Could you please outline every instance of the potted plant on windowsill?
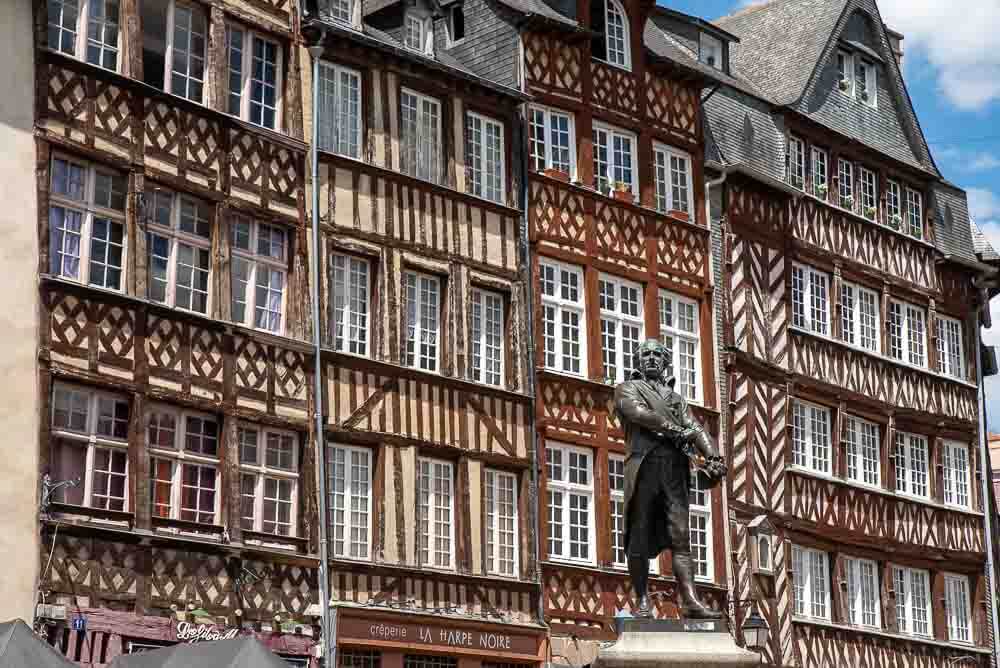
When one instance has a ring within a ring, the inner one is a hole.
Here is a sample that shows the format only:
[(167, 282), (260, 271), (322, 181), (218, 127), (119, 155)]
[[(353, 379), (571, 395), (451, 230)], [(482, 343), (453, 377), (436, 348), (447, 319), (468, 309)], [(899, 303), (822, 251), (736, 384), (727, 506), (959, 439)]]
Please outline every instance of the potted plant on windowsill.
[(865, 216), (871, 219), (874, 220), (877, 214), (877, 208), (869, 206), (865, 210)]
[(569, 174), (563, 171), (553, 168), (547, 168), (543, 170), (543, 174), (547, 177), (566, 183), (570, 183), (570, 178)]
[(900, 230), (902, 224), (902, 220), (900, 214), (895, 214), (890, 217), (888, 221), (889, 227), (895, 230)]
[(854, 204), (854, 199), (852, 195), (848, 195), (844, 196), (841, 196), (841, 207), (849, 210), (853, 210)]
[(849, 81), (845, 78), (840, 78), (838, 84), (841, 91), (847, 91), (849, 87)]
[(828, 187), (826, 183), (821, 183), (815, 186), (815, 192), (816, 196), (826, 200), (828, 193)]
[(612, 194), (615, 200), (629, 203), (633, 202), (633, 196), (628, 185), (624, 182), (616, 181), (614, 184), (614, 188)]
[(860, 99), (863, 101), (867, 102), (869, 99), (869, 93), (866, 91), (862, 91), (860, 94)]

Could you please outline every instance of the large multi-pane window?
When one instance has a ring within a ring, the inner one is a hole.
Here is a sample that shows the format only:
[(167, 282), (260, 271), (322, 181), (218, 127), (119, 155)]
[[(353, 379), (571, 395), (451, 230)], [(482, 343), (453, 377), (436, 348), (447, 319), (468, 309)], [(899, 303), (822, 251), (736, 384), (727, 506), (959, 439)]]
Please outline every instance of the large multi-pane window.
[(531, 106), (529, 112), (529, 151), (532, 170), (539, 171), (553, 169), (563, 172), (571, 177), (575, 175), (576, 166), (575, 145), (574, 118), (571, 113), (547, 107)]
[(960, 508), (967, 509), (971, 507), (970, 488), (970, 464), (968, 448), (965, 444), (953, 441), (944, 441), (941, 460), (942, 465), (943, 498), (945, 504)]
[(454, 567), (454, 513), (453, 466), (451, 462), (433, 459), (420, 458), (417, 463), (418, 469), (417, 509), (418, 513), (418, 547), (419, 563), (426, 566), (449, 569)]
[(676, 391), (689, 401), (698, 402), (702, 401), (702, 385), (699, 370), (700, 361), (699, 348), (699, 323), (697, 302), (661, 289), (658, 296), (658, 307), (660, 327), (660, 339), (667, 351), (668, 374), (676, 378)]
[(214, 416), (175, 409), (167, 406), (158, 405), (151, 408), (147, 415), (147, 442), (151, 458), (150, 475), (151, 509), (153, 516), (199, 523), (216, 524), (220, 510), (219, 479), (219, 424)]
[(517, 514), (517, 478), (514, 474), (486, 468), (485, 475), (486, 534), (486, 550), (487, 572), (498, 575), (514, 577), (518, 575), (518, 548), (519, 536)]
[(328, 448), (328, 483), (329, 505), (332, 551), (336, 558), (366, 559), (370, 558), (372, 510), (372, 470), (371, 451), (367, 449), (336, 444)]
[(907, 212), (908, 232), (917, 239), (922, 238), (924, 225), (923, 218), (923, 210), (922, 195), (920, 192), (910, 188), (906, 188)]
[(403, 173), (438, 184), (442, 178), (441, 110), (439, 101), (403, 88), (401, 92), (401, 127), (400, 132), (401, 154), (400, 168)]
[(831, 468), (831, 424), (830, 409), (798, 400), (792, 400), (792, 444), (794, 465), (828, 475)]
[(959, 320), (938, 314), (936, 319), (937, 331), (938, 369), (941, 373), (957, 378), (964, 378), (964, 353), (962, 337), (962, 324)]
[[(626, 546), (624, 541), (625, 529), (625, 509), (624, 492), (625, 484), (624, 473), (625, 457), (618, 455), (609, 455), (608, 462), (609, 497), (611, 514), (612, 564), (618, 568), (627, 568)], [(649, 560), (650, 573), (659, 573), (659, 560), (657, 556)]]
[(544, 364), (547, 369), (585, 376), (587, 372), (586, 360), (583, 279), (583, 271), (578, 267), (542, 260), (539, 266), (541, 287)]
[(654, 160), (655, 204), (657, 210), (662, 212), (677, 211), (688, 214), (692, 213), (692, 197), (693, 189), (690, 156), (686, 153), (655, 142), (653, 156)]
[(208, 206), (202, 201), (189, 196), (157, 188), (146, 196), (151, 215), (146, 222), (149, 263), (148, 289), (150, 299), (179, 308), (204, 314), (208, 312), (210, 297), (210, 277), (211, 225)]
[(806, 143), (798, 137), (790, 136), (788, 146), (787, 169), (788, 182), (794, 187), (799, 189), (804, 188), (806, 172)]
[(112, 511), (131, 510), (128, 495), (128, 440), (130, 407), (127, 399), (117, 395), (59, 383), (55, 385), (52, 398), (51, 434), (53, 443), (51, 473), (54, 481), (77, 480), (78, 485), (60, 487), (60, 498), (64, 503)]
[(838, 159), (838, 177), (840, 206), (849, 209), (853, 209), (854, 203), (854, 182), (853, 165), (850, 161), (843, 159)]
[(330, 17), (336, 21), (343, 23), (352, 23), (353, 4), (353, 0), (332, 0), (327, 5)]
[(819, 197), (825, 197), (829, 186), (829, 162), (828, 153), (823, 149), (816, 147), (812, 147), (812, 172), (813, 194)]
[(237, 436), (239, 447), (241, 502), (241, 526), (243, 530), (286, 536), (295, 536), (298, 499), (298, 444), (296, 434), (273, 428), (242, 423), (237, 426)]
[(228, 96), (227, 109), (229, 113), (262, 127), (276, 130), (280, 121), (281, 83), (281, 49), (278, 43), (252, 31), (230, 24), (227, 28), (228, 52)]
[(926, 312), (923, 308), (907, 303), (894, 300), (890, 300), (888, 309), (889, 353), (890, 357), (915, 366), (927, 367), (926, 344)]
[(317, 115), (319, 126), (319, 145), (321, 149), (358, 159), (361, 157), (361, 125), (362, 111), (360, 74), (355, 70), (331, 63), (320, 61), (319, 68), (318, 90), (319, 96), (319, 107)]
[(945, 573), (944, 577), (945, 591), (945, 614), (947, 622), (948, 639), (954, 642), (972, 643), (970, 598), (968, 577), (962, 575)]
[(808, 266), (795, 264), (792, 269), (792, 302), (793, 326), (809, 330), (818, 334), (825, 336), (829, 334), (829, 276)]
[(491, 385), (500, 386), (503, 380), (503, 352), (505, 347), (504, 336), (504, 308), (503, 297), (498, 293), (478, 288), (472, 290), (471, 336), (472, 352), (472, 374), (474, 380)]
[(438, 372), (440, 328), (440, 281), (437, 277), (406, 270), (403, 277), (406, 302), (406, 338), (405, 361), (406, 365), (427, 371)]
[(119, 49), (119, 0), (49, 0), (48, 5), (48, 47), (85, 60), (90, 63), (111, 70), (117, 70)]
[(606, 125), (595, 123), (592, 131), (593, 145), (595, 188), (603, 194), (610, 194), (612, 190), (625, 190), (635, 196), (638, 192), (638, 172), (636, 160), (636, 136), (632, 133)]
[(691, 488), (689, 494), (689, 532), (691, 552), (695, 578), (711, 581), (713, 577), (714, 570), (712, 542), (711, 505), (711, 492), (703, 487), (704, 477), (693, 473), (691, 477)]
[(505, 171), (504, 150), (504, 136), (503, 125), (497, 120), (471, 112), (467, 112), (466, 119), (466, 185), (469, 192), (477, 196), (496, 202), (503, 202), (505, 198), (504, 175)]
[(592, 53), (594, 57), (624, 68), (630, 68), (630, 49), (628, 20), (623, 7), (617, 0), (598, 0), (592, 4), (592, 23), (591, 28), (597, 33), (604, 33), (595, 35)]
[(897, 629), (902, 633), (913, 635), (930, 637), (932, 633), (931, 598), (928, 571), (896, 566), (892, 566), (893, 587), (895, 592)]
[(634, 352), (643, 339), (644, 322), (643, 317), (643, 286), (602, 274), (599, 280), (600, 323), (605, 381), (621, 382), (627, 379), (632, 370)]
[(231, 227), (232, 237), (232, 317), (234, 322), (279, 334), (283, 332), (286, 297), (288, 240), (285, 230), (280, 227), (249, 219), (243, 216), (236, 216)]
[(794, 614), (798, 616), (822, 620), (830, 620), (830, 594), (828, 557), (825, 552), (793, 545), (792, 550), (792, 562)]
[(369, 352), (370, 326), (370, 263), (365, 259), (334, 252), (331, 256), (332, 274), (332, 323), (334, 348), (339, 351), (358, 355), (367, 356)]
[(55, 156), (51, 164), (51, 184), (49, 200), (49, 257), (51, 273), (87, 284), (113, 290), (122, 290), (126, 248), (124, 216), (126, 193), (126, 178), (116, 172), (63, 156)]
[(845, 416), (844, 423), (844, 436), (846, 447), (847, 478), (865, 485), (874, 486), (879, 486), (881, 481), (880, 472), (880, 434), (879, 425), (853, 416)]
[(896, 475), (895, 492), (921, 498), (929, 498), (929, 452), (927, 439), (923, 436), (897, 431), (895, 435), (895, 471)]
[(859, 167), (860, 180), (861, 202), (861, 214), (871, 220), (875, 220), (878, 212), (878, 195), (877, 176), (875, 172), (863, 166)]
[(576, 447), (550, 443), (546, 445), (546, 455), (548, 518), (547, 524), (548, 532), (547, 548), (549, 559), (578, 562), (591, 564), (595, 562), (594, 535), (594, 511), (593, 455), (591, 450)]
[(844, 282), (841, 287), (841, 314), (842, 338), (847, 343), (874, 352), (879, 352), (881, 338), (879, 297), (878, 293), (855, 284)]
[(886, 212), (886, 220), (888, 224), (897, 227), (901, 227), (903, 223), (902, 216), (902, 200), (901, 189), (899, 183), (888, 179), (887, 183), (885, 204)]
[(880, 629), (881, 621), (877, 567), (876, 561), (848, 557), (843, 560), (847, 578), (847, 603), (848, 621), (854, 625)]

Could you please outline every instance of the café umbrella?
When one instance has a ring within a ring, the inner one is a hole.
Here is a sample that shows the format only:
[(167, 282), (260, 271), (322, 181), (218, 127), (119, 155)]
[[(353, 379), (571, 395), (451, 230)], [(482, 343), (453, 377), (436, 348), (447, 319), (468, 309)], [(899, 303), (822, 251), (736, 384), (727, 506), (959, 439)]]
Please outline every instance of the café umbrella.
[(19, 619), (0, 624), (0, 668), (22, 668), (28, 666), (32, 668), (73, 668), (75, 665), (62, 656), (51, 646), (36, 635), (23, 620)]
[(118, 656), (109, 668), (226, 668), (230, 667), (251, 668), (288, 668), (288, 664), (265, 647), (255, 639), (249, 637), (180, 644), (151, 651)]

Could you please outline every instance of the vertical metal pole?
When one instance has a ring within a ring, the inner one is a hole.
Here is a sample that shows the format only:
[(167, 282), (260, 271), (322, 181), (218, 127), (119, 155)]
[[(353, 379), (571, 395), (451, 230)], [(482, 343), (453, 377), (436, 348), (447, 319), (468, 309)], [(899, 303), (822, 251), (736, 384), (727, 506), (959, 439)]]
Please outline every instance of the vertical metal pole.
[(998, 584), (995, 580), (992, 525), (994, 521), (990, 501), (989, 486), (991, 481), (986, 472), (991, 469), (987, 444), (986, 420), (985, 384), (982, 375), (981, 329), (977, 315), (975, 331), (975, 345), (976, 379), (978, 387), (978, 434), (980, 450), (981, 467), (980, 472), (982, 483), (981, 493), (984, 515), (987, 561), (986, 579), (988, 587), (989, 616), (991, 621), (993, 658), (994, 665), (998, 665), (998, 655), (996, 645), (999, 638), (995, 588)]

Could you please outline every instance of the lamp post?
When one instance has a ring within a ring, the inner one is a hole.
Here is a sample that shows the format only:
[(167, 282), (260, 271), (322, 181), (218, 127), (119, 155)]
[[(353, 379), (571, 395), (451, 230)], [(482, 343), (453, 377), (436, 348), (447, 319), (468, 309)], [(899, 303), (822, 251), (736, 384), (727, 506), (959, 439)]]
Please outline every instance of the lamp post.
[(743, 623), (741, 628), (747, 648), (762, 655), (763, 650), (767, 645), (769, 638), (770, 627), (764, 618), (759, 615), (755, 609), (746, 619)]

